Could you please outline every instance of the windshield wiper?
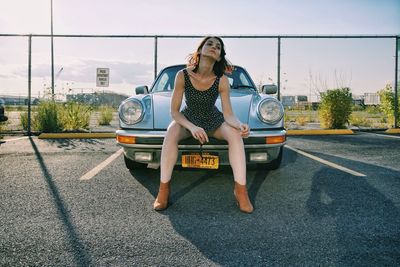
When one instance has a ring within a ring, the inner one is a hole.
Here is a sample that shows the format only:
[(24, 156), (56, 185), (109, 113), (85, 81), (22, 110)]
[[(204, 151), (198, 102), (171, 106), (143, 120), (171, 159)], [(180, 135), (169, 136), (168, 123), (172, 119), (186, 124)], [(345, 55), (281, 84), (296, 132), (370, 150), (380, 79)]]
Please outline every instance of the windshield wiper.
[(230, 88), (234, 89), (245, 88), (250, 88), (255, 89), (253, 86), (249, 85), (236, 85)]

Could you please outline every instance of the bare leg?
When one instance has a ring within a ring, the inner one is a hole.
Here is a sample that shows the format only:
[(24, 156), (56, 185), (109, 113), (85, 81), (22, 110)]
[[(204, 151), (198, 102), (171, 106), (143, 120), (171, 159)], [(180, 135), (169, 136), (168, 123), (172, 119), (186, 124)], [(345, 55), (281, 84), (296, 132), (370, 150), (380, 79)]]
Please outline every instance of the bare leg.
[(238, 184), (242, 185), (246, 185), (246, 161), (243, 141), (239, 131), (235, 129), (230, 126), (225, 122), (212, 134), (216, 138), (225, 140), (228, 142), (229, 150), (229, 161), (233, 171), (234, 179)]
[(190, 132), (185, 128), (179, 124), (174, 121), (172, 121), (167, 130), (166, 136), (165, 136), (163, 144), (161, 153), (160, 174), (160, 181), (165, 184), (171, 180), (172, 172), (177, 160), (178, 152), (178, 145), (179, 141), (186, 138), (190, 136)]

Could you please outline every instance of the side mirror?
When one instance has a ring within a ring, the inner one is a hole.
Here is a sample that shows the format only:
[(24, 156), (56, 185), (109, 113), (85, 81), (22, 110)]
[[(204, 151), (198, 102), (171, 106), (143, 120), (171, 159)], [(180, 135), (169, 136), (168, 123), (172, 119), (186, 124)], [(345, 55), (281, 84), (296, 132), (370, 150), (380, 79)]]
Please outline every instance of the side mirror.
[(278, 89), (276, 85), (274, 84), (265, 84), (267, 85), (263, 85), (261, 89), (261, 92), (267, 94), (276, 94)]
[(136, 95), (143, 94), (148, 94), (148, 86), (140, 86), (136, 87), (135, 91), (136, 93)]

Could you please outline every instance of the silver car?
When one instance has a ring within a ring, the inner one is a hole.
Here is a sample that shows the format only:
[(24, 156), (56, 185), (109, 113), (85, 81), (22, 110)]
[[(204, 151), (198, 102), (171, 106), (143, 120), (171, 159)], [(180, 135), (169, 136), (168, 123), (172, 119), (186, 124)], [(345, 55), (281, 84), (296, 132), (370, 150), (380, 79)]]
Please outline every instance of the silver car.
[[(121, 103), (119, 110), (120, 129), (116, 131), (117, 143), (124, 148), (124, 158), (126, 166), (130, 170), (146, 168), (146, 167), (155, 168), (159, 167), (162, 144), (167, 128), (171, 121), (170, 110), (171, 97), (177, 72), (185, 67), (185, 65), (175, 65), (163, 69), (156, 78), (150, 89), (146, 86), (136, 87), (136, 95), (130, 97)], [(268, 94), (275, 94), (277, 89), (275, 85), (264, 85), (259, 94), (254, 83), (245, 69), (236, 65), (231, 74), (226, 74), (231, 86), (230, 94), (233, 111), (240, 121), (247, 123), (250, 128), (250, 134), (248, 138), (243, 139), (246, 153), (247, 164), (257, 164), (258, 167), (266, 169), (278, 169), (282, 159), (283, 148), (286, 140), (286, 132), (284, 128), (284, 110), (282, 104), (274, 97)], [(202, 145), (191, 137), (180, 142), (178, 147), (179, 151), (177, 165), (190, 168), (197, 168), (216, 169), (221, 165), (229, 165), (227, 142), (211, 138), (209, 143)], [(218, 97), (216, 105), (221, 111), (221, 102)], [(184, 99), (181, 108), (185, 105)]]

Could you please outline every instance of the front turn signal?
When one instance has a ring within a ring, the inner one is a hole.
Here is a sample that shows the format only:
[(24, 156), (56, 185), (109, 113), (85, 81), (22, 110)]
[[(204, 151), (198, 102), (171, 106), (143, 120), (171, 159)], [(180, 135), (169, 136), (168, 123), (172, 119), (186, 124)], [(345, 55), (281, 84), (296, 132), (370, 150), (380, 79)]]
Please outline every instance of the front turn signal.
[(117, 141), (120, 143), (131, 144), (135, 144), (136, 142), (136, 138), (133, 136), (129, 136), (117, 135)]
[(270, 136), (266, 137), (266, 144), (275, 144), (284, 143), (286, 141), (286, 137), (285, 135), (281, 135), (279, 136)]

